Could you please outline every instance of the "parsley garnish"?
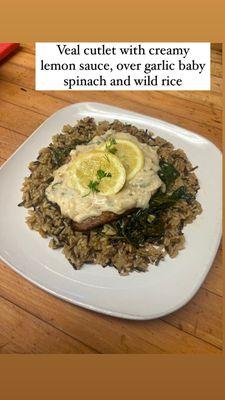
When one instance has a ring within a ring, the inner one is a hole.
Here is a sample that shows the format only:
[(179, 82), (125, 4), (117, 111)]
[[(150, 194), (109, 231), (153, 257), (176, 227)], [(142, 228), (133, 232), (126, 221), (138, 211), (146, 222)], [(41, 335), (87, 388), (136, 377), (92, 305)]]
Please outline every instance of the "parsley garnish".
[(88, 194), (91, 192), (99, 192), (99, 191), (98, 187), (99, 183), (100, 182), (91, 180), (90, 181), (88, 185), (89, 190), (90, 188), (90, 192)]
[(112, 175), (109, 171), (109, 173), (106, 173), (104, 170), (100, 169), (97, 171), (97, 176), (100, 181), (102, 178), (108, 177), (112, 177)]
[(109, 153), (115, 154), (117, 151), (116, 147), (113, 145), (116, 145), (117, 144), (115, 139), (114, 138), (110, 138), (109, 142), (107, 143), (106, 144), (106, 151), (111, 152)]
[(112, 175), (109, 171), (107, 174), (104, 170), (100, 169), (97, 172), (97, 179), (95, 181), (91, 180), (90, 181), (88, 185), (89, 191), (86, 195), (82, 196), (84, 197), (88, 196), (91, 193), (100, 192), (100, 189), (99, 191), (98, 187), (102, 179), (105, 178), (112, 177)]

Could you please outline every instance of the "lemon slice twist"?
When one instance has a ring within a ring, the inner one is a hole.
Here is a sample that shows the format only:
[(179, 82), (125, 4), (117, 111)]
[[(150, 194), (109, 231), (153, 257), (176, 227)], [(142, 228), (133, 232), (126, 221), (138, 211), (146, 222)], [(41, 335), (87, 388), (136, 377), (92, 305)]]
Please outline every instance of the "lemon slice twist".
[[(126, 172), (124, 167), (119, 158), (112, 154), (101, 151), (94, 151), (87, 152), (80, 155), (74, 160), (72, 164), (68, 169), (69, 175), (70, 175), (69, 182), (69, 186), (74, 187), (75, 185), (83, 195), (89, 195), (90, 182), (98, 182), (97, 189), (97, 193), (104, 195), (112, 195), (117, 193), (121, 190), (125, 183), (126, 179)], [(98, 181), (99, 170), (103, 171), (108, 176)]]
[[(144, 164), (144, 156), (142, 150), (134, 142), (124, 139), (119, 139), (115, 138), (113, 146), (113, 151), (115, 155), (119, 158), (123, 165), (126, 171), (126, 177), (128, 181), (134, 178), (137, 173), (143, 168)], [(107, 154), (111, 151), (109, 146), (110, 140), (100, 146), (101, 149), (106, 150)]]

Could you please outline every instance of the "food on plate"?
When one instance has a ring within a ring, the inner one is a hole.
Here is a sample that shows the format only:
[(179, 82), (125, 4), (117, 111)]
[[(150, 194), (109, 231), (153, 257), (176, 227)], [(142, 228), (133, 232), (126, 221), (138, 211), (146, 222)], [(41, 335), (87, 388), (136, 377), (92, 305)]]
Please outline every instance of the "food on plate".
[(70, 161), (55, 171), (53, 181), (46, 190), (47, 199), (59, 206), (62, 214), (70, 218), (75, 222), (82, 222), (91, 217), (98, 217), (104, 212), (111, 212), (119, 216), (128, 210), (136, 208), (146, 208), (152, 195), (161, 186), (162, 182), (157, 173), (159, 169), (159, 161), (156, 151), (146, 144), (138, 142), (137, 139), (128, 133), (109, 131), (100, 136), (95, 136), (88, 144), (82, 145), (77, 145), (76, 149), (71, 151), (70, 156)]
[(87, 117), (80, 121), (75, 126), (65, 125), (61, 134), (54, 136), (48, 147), (40, 150), (37, 160), (29, 163), (30, 175), (24, 179), (22, 205), (29, 209), (27, 221), (30, 228), (36, 230), (44, 237), (51, 237), (50, 245), (53, 249), (62, 248), (67, 259), (77, 270), (85, 263), (115, 267), (120, 273), (125, 275), (133, 271), (147, 271), (149, 264), (158, 264), (167, 254), (174, 258), (184, 246), (185, 240), (182, 228), (188, 223), (192, 223), (198, 214), (202, 211), (200, 203), (196, 200), (199, 184), (194, 169), (183, 150), (174, 148), (172, 144), (148, 131), (117, 121), (112, 122), (104, 121), (96, 123), (93, 118)]

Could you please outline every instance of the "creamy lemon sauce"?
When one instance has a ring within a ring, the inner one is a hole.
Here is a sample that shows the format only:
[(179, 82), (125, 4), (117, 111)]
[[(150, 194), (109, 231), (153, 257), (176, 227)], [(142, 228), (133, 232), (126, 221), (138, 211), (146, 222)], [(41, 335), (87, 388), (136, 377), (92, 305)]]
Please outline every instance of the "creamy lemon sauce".
[[(70, 152), (71, 158), (70, 162), (57, 169), (54, 173), (54, 181), (47, 187), (46, 192), (48, 200), (57, 203), (61, 209), (61, 213), (66, 216), (79, 223), (88, 218), (98, 216), (105, 211), (110, 211), (119, 214), (123, 214), (126, 210), (134, 208), (146, 208), (151, 197), (162, 183), (157, 173), (159, 169), (159, 160), (156, 151), (146, 144), (139, 142), (137, 138), (127, 133), (121, 132), (107, 131), (104, 135), (94, 137), (88, 145), (80, 145), (75, 148), (77, 149)], [(144, 166), (130, 181), (125, 183), (124, 187), (117, 194), (106, 196), (99, 193), (91, 193), (85, 197), (79, 191), (75, 184), (73, 188), (69, 183), (70, 177), (68, 169), (79, 154), (88, 151), (98, 149), (100, 144), (108, 140), (112, 136), (116, 139), (125, 139), (133, 142), (138, 145), (144, 155)]]

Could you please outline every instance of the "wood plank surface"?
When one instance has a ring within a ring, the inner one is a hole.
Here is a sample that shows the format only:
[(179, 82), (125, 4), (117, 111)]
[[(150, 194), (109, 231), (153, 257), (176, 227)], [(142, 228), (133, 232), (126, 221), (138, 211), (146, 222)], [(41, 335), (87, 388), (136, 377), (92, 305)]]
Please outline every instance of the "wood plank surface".
[[(0, 262), (0, 270), (3, 278), (0, 282), (0, 296), (12, 302), (17, 304), (22, 308), (48, 323), (76, 338), (82, 338), (83, 343), (94, 348), (101, 353), (120, 353), (124, 352), (145, 353), (156, 353), (160, 352), (175, 353), (184, 353), (188, 351), (191, 353), (218, 352), (221, 347), (221, 339), (216, 329), (220, 322), (220, 307), (214, 317), (213, 324), (216, 320), (216, 326), (211, 335), (216, 334), (215, 338), (206, 338), (209, 327), (203, 324), (204, 317), (207, 315), (208, 320), (212, 322), (209, 309), (204, 308), (204, 315), (198, 326), (199, 336), (201, 336), (201, 330), (206, 331), (205, 336), (200, 341), (197, 334), (193, 335), (194, 330), (197, 323), (192, 313), (193, 308), (190, 313), (186, 307), (179, 311), (182, 315), (180, 318), (183, 327), (177, 326), (177, 321), (171, 319), (176, 317), (170, 316), (169, 324), (164, 321), (164, 319), (152, 321), (125, 321), (121, 319), (117, 319), (84, 310), (61, 301), (45, 293), (24, 280), (2, 264)], [(198, 315), (202, 310), (201, 305), (197, 305), (197, 300), (195, 305)], [(216, 347), (209, 345), (213, 342)]]
[[(222, 304), (223, 288), (221, 246), (210, 271), (201, 288), (193, 299), (184, 307), (171, 315), (152, 321), (128, 321), (99, 314), (71, 305), (52, 296), (39, 289), (14, 272), (0, 261), (0, 353), (155, 353), (221, 353), (223, 345), (222, 336)], [(70, 104), (83, 101), (96, 101), (121, 107), (162, 119), (194, 131), (209, 139), (221, 149), (222, 140), (222, 55), (218, 47), (212, 49), (211, 60), (212, 91), (161, 92), (117, 91), (109, 92), (52, 91), (42, 92), (34, 90), (34, 44), (22, 44), (21, 50), (0, 65), (0, 166), (46, 118), (56, 111)]]

